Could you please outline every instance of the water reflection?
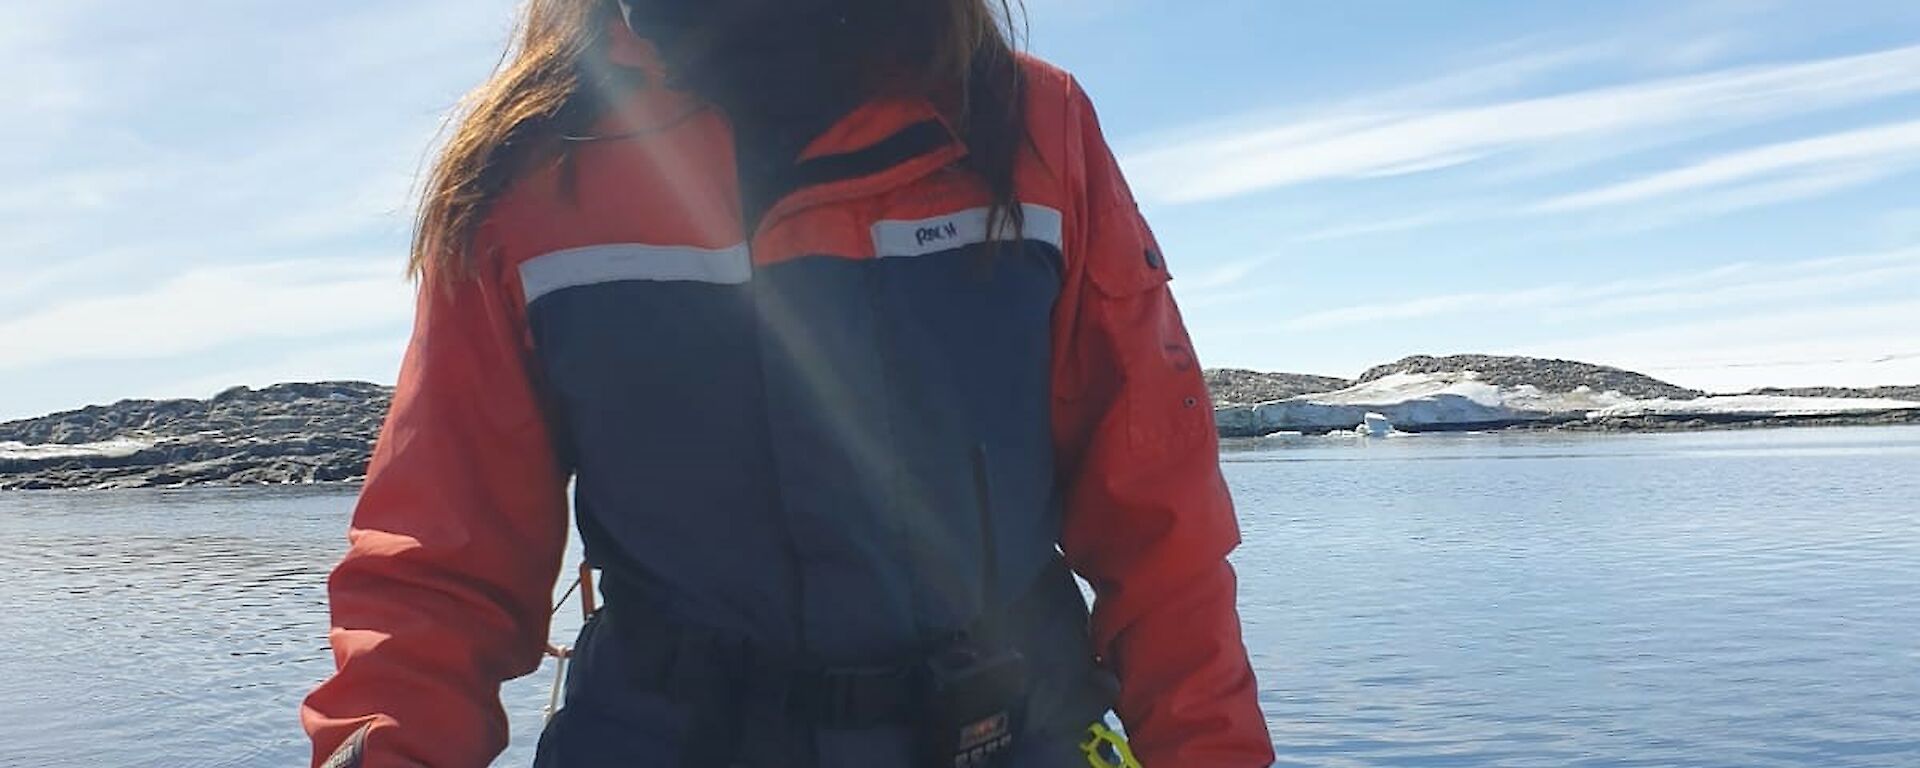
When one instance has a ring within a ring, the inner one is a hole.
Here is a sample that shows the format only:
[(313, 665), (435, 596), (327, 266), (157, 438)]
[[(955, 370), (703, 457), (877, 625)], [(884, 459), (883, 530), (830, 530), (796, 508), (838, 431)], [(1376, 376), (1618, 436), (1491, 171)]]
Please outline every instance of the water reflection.
[[(1224, 458), (1243, 515), (1242, 612), (1267, 711), (1285, 765), (1363, 766), (1418, 765), (1904, 766), (1920, 764), (1920, 499), (1920, 428), (1640, 436), (1482, 435), (1379, 441), (1304, 439), (1235, 445)], [(324, 575), (341, 552), (351, 492), (337, 489), (0, 494), (0, 766), (287, 766), (306, 760), (294, 713), (299, 697), (332, 666), (325, 644)], [(507, 686), (515, 743), (500, 765), (526, 765), (552, 669)], [(571, 606), (561, 612), (554, 637), (567, 638), (579, 619)]]
[[(351, 489), (261, 489), (94, 493), (24, 493), (0, 497), (0, 565), (10, 576), (0, 584), (0, 600), (7, 608), (0, 623), (0, 764), (42, 766), (284, 766), (304, 763), (307, 749), (296, 722), (298, 698), (332, 668), (326, 637), (324, 577), (343, 550), (345, 521), (353, 500)], [(536, 732), (547, 680), (537, 676), (508, 686), (517, 733)], [(526, 764), (531, 753), (518, 746), (501, 764)], [(563, 611), (556, 636), (572, 631)]]

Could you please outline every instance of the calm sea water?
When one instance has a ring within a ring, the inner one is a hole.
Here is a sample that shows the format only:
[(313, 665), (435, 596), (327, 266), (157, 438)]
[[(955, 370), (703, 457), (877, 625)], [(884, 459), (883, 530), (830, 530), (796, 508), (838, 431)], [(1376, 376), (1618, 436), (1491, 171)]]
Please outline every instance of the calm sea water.
[[(1302, 438), (1232, 444), (1223, 459), (1243, 516), (1242, 611), (1266, 710), (1285, 766), (1920, 766), (1920, 428), (1887, 428), (1626, 436), (1474, 435), (1394, 439)], [(0, 766), (292, 766), (305, 758), (294, 712), (301, 694), (328, 671), (322, 575), (339, 553), (351, 494), (337, 489), (0, 494)], [(527, 764), (552, 666), (506, 687), (517, 742), (500, 765)], [(564, 638), (579, 621), (569, 604), (555, 630)]]

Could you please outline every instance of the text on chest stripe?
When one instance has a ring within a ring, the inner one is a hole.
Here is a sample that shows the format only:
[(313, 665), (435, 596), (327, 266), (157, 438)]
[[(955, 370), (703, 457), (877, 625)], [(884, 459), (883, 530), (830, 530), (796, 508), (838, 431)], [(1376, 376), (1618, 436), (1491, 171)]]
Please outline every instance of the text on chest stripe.
[[(876, 255), (880, 257), (904, 257), (925, 255), (985, 242), (991, 239), (988, 232), (989, 207), (978, 207), (918, 220), (881, 220), (871, 226)], [(1057, 209), (1034, 204), (1021, 204), (1025, 224), (1022, 233), (1025, 240), (1049, 243), (1057, 248), (1061, 247), (1062, 215)], [(1013, 233), (1012, 223), (1003, 219), (995, 223), (1001, 238), (1010, 238)]]

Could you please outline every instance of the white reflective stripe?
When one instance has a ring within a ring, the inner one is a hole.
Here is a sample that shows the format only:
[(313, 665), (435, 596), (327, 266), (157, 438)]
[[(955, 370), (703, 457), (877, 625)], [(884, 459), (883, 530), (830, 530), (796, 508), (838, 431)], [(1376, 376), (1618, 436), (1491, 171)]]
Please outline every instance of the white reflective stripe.
[(752, 277), (751, 256), (745, 243), (722, 249), (705, 249), (686, 246), (668, 246), (641, 244), (605, 244), (558, 251), (536, 257), (521, 264), (519, 270), (526, 301), (530, 303), (548, 293), (566, 288), (618, 281), (696, 282), (720, 284), (740, 284), (748, 282)]
[[(901, 257), (925, 255), (988, 241), (989, 208), (979, 207), (919, 220), (880, 220), (871, 227), (876, 255), (882, 257)], [(1062, 240), (1062, 215), (1057, 209), (1033, 204), (1022, 204), (1024, 219), (1023, 239), (1048, 243), (1060, 249)], [(1013, 234), (1011, 222), (1002, 219), (996, 223), (1001, 235), (1008, 238)]]

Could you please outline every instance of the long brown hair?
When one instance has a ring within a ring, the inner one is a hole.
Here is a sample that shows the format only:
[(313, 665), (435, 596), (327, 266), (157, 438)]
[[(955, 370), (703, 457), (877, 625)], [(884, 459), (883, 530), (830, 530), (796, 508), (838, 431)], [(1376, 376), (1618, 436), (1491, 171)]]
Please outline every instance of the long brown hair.
[[(471, 270), (474, 234), (495, 200), (518, 177), (539, 163), (565, 159), (565, 135), (581, 131), (605, 110), (612, 95), (634, 85), (632, 75), (606, 65), (603, 48), (608, 24), (621, 24), (617, 0), (526, 0), (520, 12), (513, 43), (490, 79), (464, 99), (425, 178), (415, 224), (409, 268), (413, 275), (459, 276)], [(1026, 138), (1023, 83), (1015, 53), (1017, 0), (841, 0), (848, 20), (871, 45), (845, 48), (842, 54), (861, 58), (851, 70), (878, 74), (855, 86), (877, 93), (916, 93), (939, 97), (969, 150), (963, 166), (979, 176), (991, 196), (996, 214), (1018, 227), (1021, 211), (1014, 194), (1014, 166)]]

